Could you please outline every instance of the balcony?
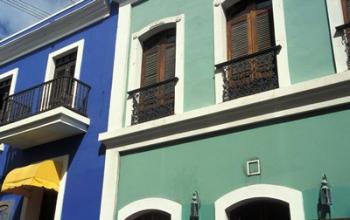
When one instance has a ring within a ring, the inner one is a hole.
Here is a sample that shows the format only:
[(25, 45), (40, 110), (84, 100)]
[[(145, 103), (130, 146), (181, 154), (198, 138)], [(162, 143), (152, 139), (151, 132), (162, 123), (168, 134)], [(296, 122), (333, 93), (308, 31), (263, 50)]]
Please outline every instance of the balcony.
[(0, 142), (22, 149), (46, 143), (86, 132), (89, 124), (89, 120), (86, 115), (90, 86), (76, 79), (69, 77), (62, 77), (44, 83), (7, 97), (3, 101), (3, 109), (0, 115)]
[(347, 57), (347, 66), (349, 70), (350, 68), (350, 23), (346, 23), (348, 24), (339, 25), (341, 26), (336, 27), (336, 34), (337, 34), (341, 35), (343, 43), (344, 44), (346, 48), (345, 50)]
[(133, 125), (148, 121), (157, 119), (168, 116), (174, 114), (174, 102), (175, 86), (178, 79), (177, 77), (170, 79), (148, 86), (128, 92), (129, 97), (131, 97), (133, 101), (133, 107), (131, 119), (131, 124)]
[(252, 54), (247, 55), (216, 65), (217, 72), (223, 73), (223, 101), (227, 101), (238, 98), (274, 89), (279, 87), (276, 60), (276, 56), (282, 46), (276, 46), (271, 48)]

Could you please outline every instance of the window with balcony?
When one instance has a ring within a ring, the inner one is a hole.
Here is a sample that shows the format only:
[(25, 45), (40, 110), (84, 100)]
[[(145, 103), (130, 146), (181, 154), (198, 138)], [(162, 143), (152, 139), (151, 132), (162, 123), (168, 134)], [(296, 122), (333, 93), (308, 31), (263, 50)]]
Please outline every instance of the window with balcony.
[(126, 104), (126, 113), (125, 122), (126, 126), (138, 124), (178, 114), (183, 112), (183, 95), (184, 57), (184, 15), (173, 16), (154, 21), (137, 32), (132, 34), (128, 80), (128, 98)]
[(233, 5), (226, 10), (227, 50), (227, 55), (228, 61), (216, 65), (216, 69), (223, 69), (223, 81), (224, 85), (223, 96), (223, 101), (225, 101), (274, 89), (279, 87), (277, 71), (276, 55), (280, 48), (279, 46), (275, 46), (274, 29), (272, 7), (272, 0), (250, 0), (248, 1), (241, 1)]
[(128, 93), (133, 97), (133, 110), (131, 122), (133, 124), (141, 123), (147, 121), (167, 116), (174, 114), (174, 106), (175, 86), (177, 79), (175, 75), (176, 45), (176, 29), (172, 28), (161, 32), (144, 41), (142, 46), (143, 50), (142, 61), (141, 84), (139, 89), (134, 90)]
[(290, 80), (288, 58), (287, 43), (284, 14), (283, 0), (214, 0), (213, 8), (214, 12), (214, 45), (215, 79), (216, 103), (220, 103), (242, 97), (256, 94), (281, 87), (285, 87), (290, 86)]

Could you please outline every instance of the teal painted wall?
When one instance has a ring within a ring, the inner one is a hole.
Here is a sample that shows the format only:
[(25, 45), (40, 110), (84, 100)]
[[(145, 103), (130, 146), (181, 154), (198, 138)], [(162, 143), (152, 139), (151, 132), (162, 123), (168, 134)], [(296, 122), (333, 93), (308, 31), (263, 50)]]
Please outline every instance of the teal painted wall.
[[(342, 110), (342, 111), (282, 122), (239, 131), (232, 131), (228, 133), (166, 146), (162, 148), (129, 154), (121, 156), (119, 192), (118, 197), (118, 209), (131, 202), (148, 197), (161, 197), (176, 201), (183, 205), (183, 219), (188, 219), (191, 195), (194, 190), (198, 190), (202, 201), (201, 220), (214, 220), (214, 202), (223, 195), (233, 190), (247, 185), (263, 183), (287, 186), (303, 192), (306, 217), (311, 220), (316, 218), (316, 207), (320, 182), (322, 174), (327, 173), (332, 189), (334, 203), (333, 210), (333, 217), (350, 217), (350, 204), (348, 200), (350, 196), (350, 175), (345, 171), (350, 165), (349, 131), (350, 117), (350, 110)], [(255, 177), (246, 177), (244, 173), (245, 160), (259, 156), (262, 164), (262, 175)]]
[[(193, 0), (189, 1), (179, 0), (153, 0), (151, 1), (145, 1), (133, 6), (131, 22), (131, 33), (137, 32), (154, 21), (168, 17), (185, 14), (185, 22), (185, 87), (184, 110), (186, 111), (210, 105), (215, 104), (214, 69), (213, 4), (213, 0)], [(295, 83), (324, 76), (335, 72), (332, 49), (326, 10), (325, 0), (284, 0), (286, 29), (288, 49), (288, 55), (291, 79), (292, 83)]]
[(335, 72), (335, 67), (330, 36), (326, 5), (326, 0), (284, 0), (285, 16), (285, 20), (287, 36), (288, 51), (291, 80), (294, 83), (311, 79), (324, 76)]

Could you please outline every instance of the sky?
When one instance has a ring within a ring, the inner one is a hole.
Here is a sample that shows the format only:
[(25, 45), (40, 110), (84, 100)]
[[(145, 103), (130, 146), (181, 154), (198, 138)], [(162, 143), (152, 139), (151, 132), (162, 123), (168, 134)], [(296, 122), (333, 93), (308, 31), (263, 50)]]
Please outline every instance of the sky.
[(54, 13), (80, 0), (0, 0), (0, 40), (15, 33), (27, 27), (44, 19)]

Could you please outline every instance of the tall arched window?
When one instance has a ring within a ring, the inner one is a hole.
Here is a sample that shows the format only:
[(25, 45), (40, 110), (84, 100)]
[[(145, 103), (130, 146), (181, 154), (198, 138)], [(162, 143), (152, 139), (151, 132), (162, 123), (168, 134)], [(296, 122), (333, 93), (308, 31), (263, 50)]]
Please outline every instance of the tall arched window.
[(176, 28), (172, 28), (160, 32), (148, 38), (142, 42), (142, 48), (143, 52), (142, 57), (141, 80), (141, 84), (139, 89), (128, 92), (133, 97), (133, 102), (132, 124), (136, 124), (175, 114), (174, 113), (175, 86), (177, 79), (175, 76), (176, 52)]
[(273, 17), (272, 4), (272, 0), (244, 0), (236, 3), (225, 9), (226, 21), (227, 57), (227, 61), (216, 65), (217, 72), (223, 73), (224, 86), (222, 97), (223, 101), (226, 101), (274, 89), (279, 87), (279, 80), (277, 72), (277, 55), (281, 47), (275, 45), (275, 38)]

